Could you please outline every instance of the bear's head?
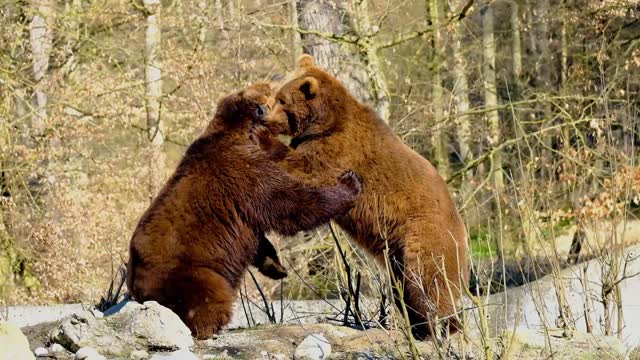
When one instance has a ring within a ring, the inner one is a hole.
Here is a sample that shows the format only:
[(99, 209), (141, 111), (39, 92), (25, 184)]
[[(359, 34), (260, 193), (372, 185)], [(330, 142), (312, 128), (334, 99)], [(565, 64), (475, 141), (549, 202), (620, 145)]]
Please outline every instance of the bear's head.
[(248, 131), (253, 124), (265, 124), (265, 116), (268, 114), (273, 102), (271, 85), (268, 83), (256, 83), (240, 91), (222, 98), (217, 104), (216, 113), (213, 119), (206, 129), (206, 133), (212, 133), (222, 131), (228, 132), (233, 130), (240, 131)]
[(303, 55), (298, 61), (296, 70), (283, 82), (276, 94), (274, 104), (269, 114), (265, 117), (267, 126), (273, 133), (290, 135), (295, 138), (300, 137), (315, 136), (335, 131), (343, 117), (345, 105), (350, 96), (345, 88), (332, 76), (314, 65), (313, 58), (308, 55)]

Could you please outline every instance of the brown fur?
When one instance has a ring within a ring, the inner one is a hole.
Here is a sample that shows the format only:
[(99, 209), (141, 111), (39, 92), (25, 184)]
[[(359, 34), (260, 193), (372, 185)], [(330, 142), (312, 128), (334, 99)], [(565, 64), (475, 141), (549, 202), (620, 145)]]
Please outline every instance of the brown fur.
[(250, 262), (262, 264), (274, 261), (275, 250), (264, 236), (263, 231), (274, 231), (287, 235), (313, 228), (350, 209), (361, 189), (361, 183), (355, 174), (348, 172), (340, 176), (338, 185), (334, 180), (329, 187), (317, 188), (306, 186), (273, 163), (248, 137), (251, 124), (263, 121), (261, 112), (270, 93), (270, 85), (260, 84), (225, 98), (219, 103), (216, 115), (204, 134), (191, 145), (172, 176), (142, 217), (131, 239), (127, 283), (132, 296), (139, 301), (154, 300), (174, 310), (199, 338), (210, 337), (229, 322), (236, 290)]
[[(430, 163), (402, 142), (372, 110), (358, 102), (335, 78), (313, 65), (313, 59), (308, 55), (302, 57), (295, 72), (277, 93), (274, 109), (266, 118), (268, 127), (274, 132), (289, 131), (292, 138), (290, 148), (263, 133), (256, 137), (263, 149), (290, 171), (302, 177), (306, 176), (318, 184), (326, 184), (345, 169), (353, 169), (360, 175), (367, 186), (354, 207), (346, 216), (337, 219), (337, 223), (382, 264), (386, 262), (384, 255), (388, 245), (389, 261), (395, 276), (404, 282), (403, 295), (416, 338), (424, 338), (432, 333), (435, 318), (446, 318), (445, 323), (454, 333), (459, 325), (452, 315), (456, 312), (462, 292), (468, 281), (466, 230), (445, 183)], [(399, 297), (396, 293), (396, 301), (399, 306)]]

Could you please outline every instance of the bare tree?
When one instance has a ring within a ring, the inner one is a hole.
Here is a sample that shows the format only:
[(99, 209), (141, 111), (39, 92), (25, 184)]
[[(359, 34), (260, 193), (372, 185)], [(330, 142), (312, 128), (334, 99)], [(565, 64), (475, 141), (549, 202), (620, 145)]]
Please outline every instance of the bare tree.
[(163, 128), (161, 120), (161, 107), (162, 85), (161, 71), (159, 55), (160, 49), (161, 31), (159, 25), (159, 19), (161, 11), (161, 4), (160, 0), (144, 0), (146, 15), (145, 48), (145, 95), (147, 118), (147, 134), (150, 144), (149, 167), (150, 174), (149, 179), (149, 186), (150, 196), (153, 197), (162, 185), (164, 179), (165, 161), (165, 157), (163, 151), (164, 137)]
[[(455, 133), (458, 146), (460, 159), (464, 165), (473, 159), (473, 142), (471, 134), (471, 116), (465, 114), (470, 110), (469, 93), (469, 88), (467, 76), (467, 66), (466, 55), (463, 48), (463, 34), (465, 30), (465, 26), (461, 21), (456, 24), (452, 39), (453, 73), (454, 80), (453, 95), (456, 107), (456, 120)], [(451, 2), (452, 10), (456, 11), (464, 6), (464, 0), (454, 0)], [(468, 178), (472, 175), (468, 172), (463, 180), (463, 184), (469, 184)], [(463, 189), (463, 195), (467, 193), (466, 189)]]
[(367, 74), (369, 78), (369, 92), (373, 98), (376, 110), (378, 114), (385, 122), (389, 123), (390, 117), (390, 94), (383, 71), (379, 54), (380, 49), (375, 37), (370, 36), (380, 30), (372, 27), (369, 13), (368, 0), (353, 0), (350, 7), (355, 33), (358, 34), (359, 40), (356, 44), (359, 51), (365, 63)]
[(432, 101), (434, 120), (434, 126), (431, 130), (431, 140), (433, 148), (433, 156), (436, 167), (441, 176), (447, 178), (449, 174), (449, 169), (448, 152), (446, 148), (446, 143), (443, 118), (445, 102), (444, 100), (441, 73), (444, 52), (441, 27), (441, 3), (437, 0), (429, 0), (429, 5), (430, 21), (434, 29), (432, 36), (433, 57), (432, 58), (433, 69), (432, 80)]
[(518, 0), (512, 0), (510, 3), (510, 15), (512, 35), (512, 69), (515, 81), (520, 81), (522, 74), (522, 53), (520, 24), (519, 11), (520, 6), (519, 5)]
[[(300, 33), (296, 31), (291, 31), (291, 43), (293, 59), (294, 65), (297, 60), (302, 54), (302, 41)], [(298, 29), (299, 25), (298, 16), (299, 18), (298, 9), (298, 0), (289, 0), (288, 5), (289, 19), (290, 25)]]
[(32, 127), (36, 134), (40, 134), (44, 129), (46, 125), (47, 113), (47, 95), (44, 89), (44, 82), (49, 66), (49, 59), (52, 48), (52, 31), (53, 11), (53, 4), (51, 0), (34, 0), (31, 5), (33, 16), (29, 25), (30, 42), (32, 57), (32, 67), (35, 84), (32, 101), (33, 112), (32, 117)]
[[(483, 70), (483, 77), (484, 97), (490, 137), (489, 142), (492, 147), (500, 143), (501, 139), (500, 122), (499, 114), (497, 108), (498, 105), (495, 66), (496, 62), (496, 47), (494, 33), (494, 18), (492, 4), (487, 4), (481, 9), (482, 19)], [(500, 208), (500, 198), (503, 194), (504, 184), (504, 177), (502, 167), (502, 150), (493, 150), (490, 158), (493, 170), (492, 176), (494, 189), (496, 198), (495, 204)], [(495, 242), (498, 258), (501, 259), (503, 251), (500, 236), (495, 236)]]

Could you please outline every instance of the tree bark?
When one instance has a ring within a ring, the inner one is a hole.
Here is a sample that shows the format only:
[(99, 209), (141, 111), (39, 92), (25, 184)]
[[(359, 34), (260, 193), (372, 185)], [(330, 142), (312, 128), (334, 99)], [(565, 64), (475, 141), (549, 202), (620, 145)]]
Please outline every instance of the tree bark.
[[(358, 57), (354, 55), (354, 48), (313, 35), (302, 35), (304, 53), (312, 55), (316, 64), (320, 67), (328, 71), (338, 78), (356, 98), (364, 102), (368, 102), (372, 100), (367, 87), (369, 80), (364, 68), (364, 62)], [(299, 4), (300, 14), (300, 26), (303, 28), (338, 34), (344, 33), (346, 28), (343, 22), (343, 9), (338, 8), (335, 4), (324, 0), (300, 0)]]
[(516, 82), (519, 83), (521, 79), (522, 73), (522, 57), (521, 34), (520, 30), (519, 7), (518, 0), (513, 0), (510, 4), (511, 11), (510, 15), (512, 31), (512, 59), (513, 75)]
[[(495, 67), (496, 50), (495, 46), (493, 9), (491, 5), (485, 5), (481, 11), (482, 17), (482, 28), (483, 34), (482, 38), (483, 52), (483, 82), (485, 102), (485, 107), (492, 109), (498, 108)], [(504, 182), (502, 164), (502, 154), (500, 150), (492, 152), (491, 159), (493, 166), (493, 175), (492, 173), (496, 202), (496, 209), (500, 209), (499, 201), (502, 196), (504, 187)], [(489, 141), (491, 147), (495, 146), (500, 143), (501, 139), (499, 114), (497, 110), (492, 110), (487, 112), (487, 117), (489, 128), (490, 137)], [(502, 246), (500, 238), (500, 234), (501, 229), (499, 229), (495, 237), (494, 235), (496, 248), (499, 259), (502, 257)]]
[(552, 63), (549, 48), (549, 37), (548, 25), (549, 17), (547, 16), (549, 12), (549, 0), (540, 0), (536, 2), (537, 22), (537, 31), (539, 39), (539, 52), (536, 64), (536, 71), (542, 82), (542, 87), (548, 89), (551, 87), (551, 77), (550, 64)]
[(32, 66), (34, 82), (35, 83), (32, 100), (33, 113), (31, 126), (36, 135), (40, 135), (44, 130), (46, 126), (47, 112), (47, 95), (44, 89), (46, 85), (44, 84), (47, 72), (49, 68), (49, 58), (52, 48), (52, 36), (53, 4), (51, 0), (34, 0), (32, 3), (33, 16), (29, 25), (30, 42), (32, 57)]
[[(302, 41), (300, 34), (296, 31), (291, 31), (292, 62), (294, 66), (298, 58), (303, 54)], [(300, 27), (299, 26), (298, 0), (289, 0), (288, 4), (289, 22), (292, 27), (296, 28)]]
[(163, 151), (164, 137), (163, 128), (161, 120), (161, 106), (162, 86), (161, 71), (159, 55), (160, 49), (161, 31), (159, 25), (160, 20), (161, 4), (160, 0), (144, 0), (144, 5), (147, 13), (145, 37), (145, 94), (147, 118), (147, 136), (150, 143), (149, 154), (149, 190), (151, 198), (153, 198), (162, 185), (164, 179), (165, 161), (165, 157)]
[(441, 74), (441, 64), (444, 52), (441, 32), (438, 28), (441, 23), (441, 10), (438, 0), (429, 0), (429, 9), (431, 24), (437, 29), (432, 33), (433, 51), (433, 56), (432, 61), (433, 65), (432, 84), (432, 101), (434, 120), (434, 125), (431, 130), (431, 140), (433, 148), (433, 156), (436, 167), (441, 176), (447, 178), (449, 174), (449, 168), (448, 153), (446, 149), (446, 143), (443, 122), (444, 102)]
[(377, 47), (373, 38), (369, 36), (373, 31), (369, 15), (368, 0), (353, 0), (351, 3), (351, 15), (355, 32), (360, 35), (360, 40), (357, 45), (366, 66), (366, 70), (369, 78), (369, 91), (374, 101), (376, 110), (379, 116), (388, 124), (390, 117), (390, 95), (382, 67)]
[[(454, 79), (453, 94), (456, 110), (456, 126), (455, 135), (458, 146), (460, 159), (463, 165), (472, 160), (474, 156), (472, 150), (473, 146), (473, 142), (471, 134), (471, 117), (465, 114), (470, 110), (469, 93), (469, 88), (467, 76), (467, 63), (463, 48), (463, 35), (465, 27), (461, 20), (455, 26), (452, 39), (453, 73)], [(462, 184), (460, 189), (463, 199), (467, 196), (471, 190), (469, 185), (472, 172), (470, 171), (463, 175)], [(465, 5), (462, 0), (455, 0), (451, 3), (454, 11)]]
[(567, 80), (568, 70), (568, 54), (567, 31), (567, 21), (562, 21), (561, 30), (561, 85), (565, 85)]
[[(369, 37), (362, 37), (360, 42), (356, 46), (338, 43), (312, 35), (303, 35), (303, 46), (304, 52), (313, 56), (317, 65), (334, 74), (356, 98), (365, 103), (372, 103), (379, 114), (385, 121), (389, 121), (389, 93), (381, 66), (380, 60), (374, 45)], [(366, 34), (369, 18), (366, 8), (366, 2), (352, 3), (352, 16), (346, 16), (345, 8), (341, 8), (332, 1), (320, 0), (304, 0), (299, 2), (300, 6), (300, 27), (307, 29), (312, 29), (328, 33), (341, 34), (345, 33), (349, 19), (353, 21), (354, 31), (358, 34)]]

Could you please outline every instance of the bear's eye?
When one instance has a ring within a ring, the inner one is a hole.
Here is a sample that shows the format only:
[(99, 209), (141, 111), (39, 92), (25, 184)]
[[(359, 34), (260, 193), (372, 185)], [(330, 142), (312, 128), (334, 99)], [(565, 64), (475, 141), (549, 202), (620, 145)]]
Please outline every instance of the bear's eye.
[(263, 104), (260, 104), (256, 109), (255, 113), (257, 118), (261, 118), (265, 116), (267, 114), (268, 110), (267, 106)]
[(279, 102), (281, 105), (285, 105), (286, 104), (284, 100), (281, 98), (280, 97)]

